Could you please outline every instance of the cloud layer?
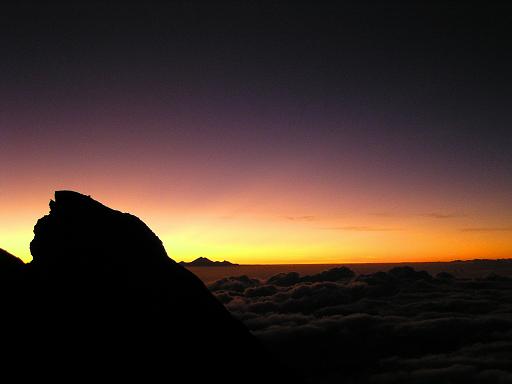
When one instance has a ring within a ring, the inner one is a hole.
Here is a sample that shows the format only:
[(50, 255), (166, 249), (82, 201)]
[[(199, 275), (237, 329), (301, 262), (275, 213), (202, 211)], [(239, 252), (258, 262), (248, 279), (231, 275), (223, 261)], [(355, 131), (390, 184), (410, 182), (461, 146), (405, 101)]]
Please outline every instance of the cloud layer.
[(221, 279), (210, 286), (211, 291), (266, 344), (273, 353), (312, 383), (512, 383), (512, 279), (495, 275), (477, 279), (456, 279), (448, 273), (441, 273), (435, 276), (407, 267), (398, 267), (389, 271), (357, 276), (351, 270), (341, 267), (310, 276), (301, 276), (296, 273), (283, 273), (262, 281), (244, 276)]

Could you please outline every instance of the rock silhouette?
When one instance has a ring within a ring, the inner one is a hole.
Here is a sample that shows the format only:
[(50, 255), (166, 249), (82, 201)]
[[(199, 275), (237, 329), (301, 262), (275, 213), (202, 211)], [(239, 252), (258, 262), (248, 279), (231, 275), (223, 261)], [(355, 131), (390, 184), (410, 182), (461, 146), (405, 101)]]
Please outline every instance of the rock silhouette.
[(23, 262), (18, 258), (4, 250), (0, 248), (0, 278), (3, 282), (6, 279), (10, 279), (20, 272), (23, 267)]
[[(168, 257), (159, 238), (137, 217), (111, 209), (87, 196), (71, 191), (58, 191), (50, 205), (50, 213), (39, 220), (34, 229), (35, 236), (30, 246), (33, 259), (31, 263), (12, 268), (9, 280), (3, 280), (3, 292), (8, 295), (2, 316), (3, 348), (4, 352), (2, 374), (14, 373), (19, 377), (32, 376), (53, 381), (102, 380), (153, 382), (198, 382), (250, 383), (286, 380), (267, 353), (241, 322), (233, 318), (218, 300), (214, 298), (198, 278)], [(18, 264), (10, 256), (0, 255), (1, 264)]]

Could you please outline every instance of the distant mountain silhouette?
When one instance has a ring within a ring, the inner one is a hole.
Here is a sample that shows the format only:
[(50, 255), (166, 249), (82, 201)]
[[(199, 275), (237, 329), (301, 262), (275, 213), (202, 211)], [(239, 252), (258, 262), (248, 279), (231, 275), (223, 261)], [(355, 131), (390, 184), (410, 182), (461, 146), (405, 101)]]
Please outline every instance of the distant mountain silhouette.
[(0, 248), (0, 294), (4, 311), (0, 312), (0, 326), (4, 316), (9, 316), (7, 311), (4, 310), (11, 308), (15, 309), (17, 302), (16, 298), (19, 290), (18, 284), (20, 276), (24, 267), (24, 263), (18, 258)]
[(34, 229), (35, 236), (30, 246), (33, 261), (27, 265), (2, 250), (0, 254), (0, 285), (3, 295), (1, 323), (2, 341), (2, 375), (14, 374), (20, 379), (35, 376), (39, 381), (60, 382), (91, 381), (197, 383), (208, 382), (241, 383), (283, 382), (289, 380), (289, 373), (283, 374), (256, 339), (242, 323), (232, 317), (220, 302), (216, 300), (196, 276), (169, 258), (159, 238), (138, 217), (111, 209), (87, 196), (71, 191), (58, 191), (50, 205), (50, 213), (39, 220)]
[(4, 250), (0, 248), (0, 278), (7, 278), (21, 271), (23, 267), (24, 263), (18, 258)]
[(225, 260), (221, 262), (217, 261), (213, 261), (207, 258), (203, 257), (200, 257), (190, 262), (186, 262), (182, 261), (178, 264), (185, 266), (198, 267), (213, 267), (220, 266), (218, 267), (229, 266), (238, 266), (238, 264), (235, 264)]

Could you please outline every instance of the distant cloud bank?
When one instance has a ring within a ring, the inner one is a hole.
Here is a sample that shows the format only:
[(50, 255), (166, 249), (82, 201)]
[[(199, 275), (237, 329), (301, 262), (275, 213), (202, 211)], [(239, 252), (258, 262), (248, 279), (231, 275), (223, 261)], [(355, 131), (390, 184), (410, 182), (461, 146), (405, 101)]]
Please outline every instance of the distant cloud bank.
[(243, 276), (226, 278), (213, 283), (209, 288), (230, 311), (239, 318), (284, 362), (313, 383), (480, 383), (507, 383), (512, 381), (512, 279), (493, 274), (481, 279), (457, 279), (448, 273), (440, 273), (435, 276), (407, 267), (398, 267), (386, 272), (355, 276), (351, 270), (343, 267), (308, 276), (302, 276), (297, 273), (282, 273), (263, 281)]

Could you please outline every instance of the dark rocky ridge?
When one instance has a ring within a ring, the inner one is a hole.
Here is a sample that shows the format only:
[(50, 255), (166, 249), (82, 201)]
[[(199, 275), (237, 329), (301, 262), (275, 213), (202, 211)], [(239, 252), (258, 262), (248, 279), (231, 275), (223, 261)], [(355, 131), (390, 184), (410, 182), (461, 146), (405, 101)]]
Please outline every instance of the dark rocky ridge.
[[(32, 376), (53, 381), (100, 380), (159, 382), (242, 382), (283, 381), (282, 374), (259, 343), (239, 321), (234, 319), (210, 293), (198, 278), (168, 257), (160, 240), (144, 223), (135, 216), (110, 209), (87, 196), (72, 191), (58, 191), (50, 205), (50, 214), (40, 219), (34, 229), (35, 237), (31, 244), (32, 262), (10, 270), (9, 278), (1, 281), (0, 286), (5, 297), (2, 316), (3, 350), (7, 352), (3, 359), (4, 374), (13, 372), (18, 376)], [(8, 264), (16, 264), (12, 258)]]

